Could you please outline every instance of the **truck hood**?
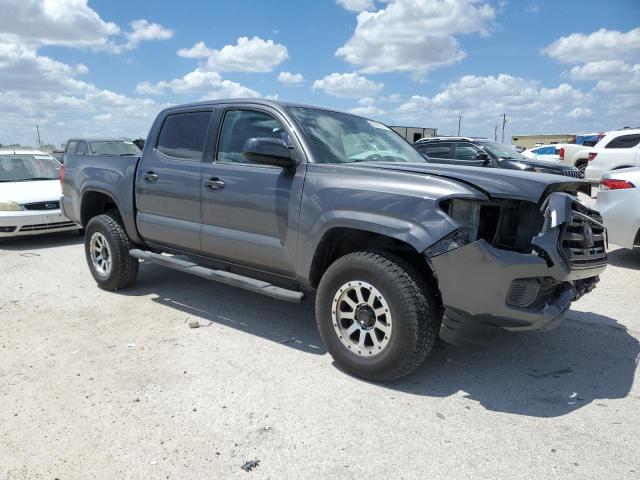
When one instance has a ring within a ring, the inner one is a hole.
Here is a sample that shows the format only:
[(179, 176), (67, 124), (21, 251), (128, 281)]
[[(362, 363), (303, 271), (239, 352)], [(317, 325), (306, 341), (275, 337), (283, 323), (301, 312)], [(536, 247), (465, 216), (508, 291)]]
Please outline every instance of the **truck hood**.
[(0, 182), (0, 200), (11, 201), (22, 205), (23, 204), (38, 202), (59, 201), (61, 196), (61, 188), (59, 180), (53, 180), (24, 181), (20, 182)]
[(556, 191), (580, 191), (590, 194), (590, 187), (588, 182), (582, 180), (570, 179), (552, 174), (480, 167), (472, 167), (430, 164), (386, 162), (364, 162), (353, 164), (362, 167), (383, 170), (390, 172), (394, 171), (435, 176), (456, 180), (474, 187), (490, 197), (515, 199), (540, 202), (546, 194)]

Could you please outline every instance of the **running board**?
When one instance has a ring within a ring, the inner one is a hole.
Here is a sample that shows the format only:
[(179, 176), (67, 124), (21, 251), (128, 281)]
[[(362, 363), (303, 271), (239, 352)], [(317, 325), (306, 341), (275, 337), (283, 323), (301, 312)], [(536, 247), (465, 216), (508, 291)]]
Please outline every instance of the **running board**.
[(198, 276), (210, 280), (241, 288), (280, 300), (299, 303), (303, 300), (304, 294), (301, 292), (290, 290), (275, 286), (270, 283), (222, 270), (216, 270), (207, 268), (186, 260), (182, 260), (171, 256), (163, 255), (137, 249), (133, 249), (128, 252), (132, 257), (149, 262)]

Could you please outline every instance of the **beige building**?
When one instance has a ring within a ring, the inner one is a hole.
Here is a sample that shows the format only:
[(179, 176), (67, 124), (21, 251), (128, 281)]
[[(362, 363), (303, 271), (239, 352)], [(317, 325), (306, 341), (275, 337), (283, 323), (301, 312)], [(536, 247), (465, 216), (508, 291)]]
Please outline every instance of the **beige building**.
[(396, 126), (388, 126), (408, 141), (412, 143), (422, 138), (429, 137), (433, 137), (437, 136), (437, 129), (433, 128), (414, 127)]
[(511, 137), (511, 144), (529, 149), (539, 145), (545, 144), (568, 143), (575, 141), (575, 134), (536, 134), (532, 135), (515, 135)]

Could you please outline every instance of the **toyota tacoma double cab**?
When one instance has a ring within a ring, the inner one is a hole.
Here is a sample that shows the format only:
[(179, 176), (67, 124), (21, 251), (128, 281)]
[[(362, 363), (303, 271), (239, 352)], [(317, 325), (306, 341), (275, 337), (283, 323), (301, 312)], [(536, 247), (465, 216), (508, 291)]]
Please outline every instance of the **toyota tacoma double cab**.
[(577, 298), (593, 289), (607, 262), (601, 215), (581, 202), (580, 192), (589, 193), (587, 182), (559, 176), (504, 170), (431, 164), (406, 141), (383, 124), (362, 117), (310, 106), (255, 99), (205, 102), (173, 107), (162, 111), (153, 124), (140, 157), (106, 156), (68, 156), (61, 174), (63, 193), (61, 203), (66, 216), (85, 227), (85, 255), (96, 284), (107, 290), (125, 289), (135, 281), (140, 259), (287, 301), (298, 302), (315, 291), (315, 311), (319, 333), (338, 367), (368, 380), (383, 381), (407, 375), (425, 360), (438, 337), (457, 345), (487, 345), (499, 332), (544, 329), (555, 326)]

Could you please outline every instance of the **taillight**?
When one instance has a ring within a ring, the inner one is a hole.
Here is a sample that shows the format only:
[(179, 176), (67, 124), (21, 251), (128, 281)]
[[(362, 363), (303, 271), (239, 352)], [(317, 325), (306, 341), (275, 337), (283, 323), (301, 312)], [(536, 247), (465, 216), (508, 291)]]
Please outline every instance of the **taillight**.
[(598, 154), (596, 153), (598, 152), (593, 152), (588, 154), (588, 161), (591, 161), (595, 159)]
[(62, 164), (60, 169), (59, 176), (60, 184), (62, 185), (64, 181), (65, 171), (65, 164)]
[(560, 148), (559, 151), (559, 156), (560, 160), (564, 160), (565, 153), (565, 149), (564, 148)]
[(635, 185), (629, 181), (617, 179), (601, 179), (601, 190), (615, 190), (624, 189), (635, 188)]

